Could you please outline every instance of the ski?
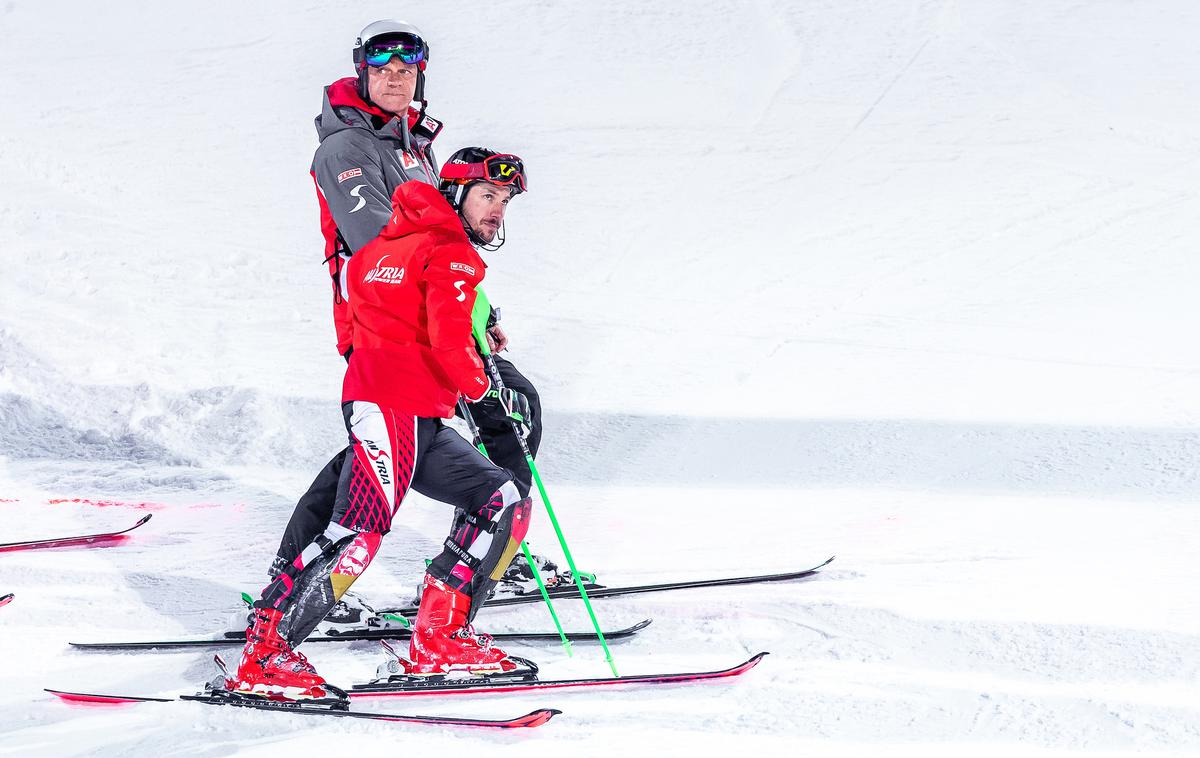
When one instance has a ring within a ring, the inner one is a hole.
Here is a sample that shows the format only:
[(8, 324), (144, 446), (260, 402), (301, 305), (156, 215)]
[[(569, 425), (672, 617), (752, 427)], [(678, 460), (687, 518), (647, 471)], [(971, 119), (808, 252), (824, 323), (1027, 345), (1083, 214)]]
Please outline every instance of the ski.
[[(797, 580), (814, 575), (834, 560), (834, 556), (815, 566), (797, 571), (764, 575), (702, 580), (689, 580), (655, 584), (609, 587), (597, 584), (585, 587), (589, 599), (688, 589)], [(490, 599), (484, 606), (497, 607), (541, 601), (540, 593), (535, 591), (529, 594)], [(551, 599), (581, 597), (578, 589), (574, 584), (546, 590)], [(410, 617), (416, 615), (418, 609), (414, 606), (397, 609), (389, 609), (379, 612)]]
[(0, 607), (5, 606), (13, 600), (15, 596), (13, 593), (8, 593), (0, 597)]
[(444, 716), (410, 715), (390, 714), (338, 709), (294, 701), (279, 701), (240, 696), (235, 693), (215, 694), (212, 690), (205, 694), (185, 695), (168, 698), (70, 692), (46, 688), (46, 691), (67, 702), (98, 704), (121, 704), (151, 702), (193, 701), (213, 705), (227, 705), (279, 712), (443, 726), (458, 726), (500, 728), (531, 728), (541, 726), (562, 711), (554, 709), (539, 709), (519, 717), (508, 719), (481, 719)]
[(124, 530), (113, 532), (88, 535), (0, 544), (0, 552), (99, 544), (124, 540), (127, 534), (148, 522), (153, 514), (146, 514), (134, 525)]
[[(207, 639), (93, 643), (69, 643), (74, 649), (102, 651), (168, 649), (198, 648), (226, 646), (239, 646), (245, 643), (244, 632), (227, 632), (225, 638)], [(412, 630), (397, 628), (341, 632), (310, 636), (304, 643), (346, 642), (364, 640), (409, 640)], [(556, 642), (561, 640), (556, 632), (500, 632), (489, 635), (495, 639), (529, 642)], [(636, 624), (622, 629), (604, 632), (605, 638), (610, 641), (631, 637), (651, 625), (651, 619), (644, 619)], [(596, 641), (598, 637), (595, 632), (567, 632), (567, 639), (573, 641)]]
[(348, 693), (352, 698), (421, 695), (445, 693), (496, 693), (557, 688), (623, 685), (674, 684), (738, 676), (755, 667), (768, 653), (760, 652), (739, 665), (724, 669), (687, 673), (669, 673), (634, 675), (604, 678), (584, 678), (549, 680), (535, 679), (434, 679), (422, 680), (412, 677), (404, 677), (405, 681), (398, 682), (381, 679), (351, 687)]

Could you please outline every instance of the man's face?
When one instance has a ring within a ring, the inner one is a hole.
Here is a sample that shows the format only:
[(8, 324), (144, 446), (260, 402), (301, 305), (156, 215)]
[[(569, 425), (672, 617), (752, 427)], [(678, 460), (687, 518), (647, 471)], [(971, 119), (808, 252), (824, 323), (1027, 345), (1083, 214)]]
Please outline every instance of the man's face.
[(397, 57), (393, 56), (386, 65), (380, 67), (368, 66), (368, 90), (372, 102), (384, 110), (397, 115), (403, 115), (407, 110), (415, 94), (418, 70), (418, 64), (405, 64)]
[(462, 217), (475, 234), (486, 243), (492, 243), (503, 223), (506, 207), (515, 192), (511, 187), (495, 185), (485, 181), (475, 183), (469, 187), (461, 206)]

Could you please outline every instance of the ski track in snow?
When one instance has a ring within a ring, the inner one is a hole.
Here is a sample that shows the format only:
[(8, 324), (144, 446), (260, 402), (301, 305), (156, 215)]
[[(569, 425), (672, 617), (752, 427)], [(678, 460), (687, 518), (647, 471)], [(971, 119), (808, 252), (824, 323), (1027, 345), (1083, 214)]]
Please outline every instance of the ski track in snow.
[[(257, 592), (294, 499), (346, 438), (337, 405), (343, 364), (335, 353), (308, 166), (320, 86), (347, 73), (348, 41), (365, 19), (397, 12), (386, 4), (261, 5), (191, 12), (185, 29), (172, 9), (8, 2), (0, 8), (0, 176), (0, 503), (1, 543), (126, 529), (147, 511), (155, 518), (118, 545), (0, 554), (0, 639), (0, 754), (217, 756), (361, 751), (415, 737), (422, 752), (595, 755), (1041, 755), (1200, 752), (1200, 572), (1191, 556), (1200, 537), (1200, 422), (1196, 239), (1200, 236), (1198, 11), (1194, 4), (885, 2), (577, 4), (518, 1), (404, 11), (432, 38), (431, 113), (446, 120), (439, 156), (471, 142), (521, 153), (531, 167), (531, 192), (510, 208), (508, 245), (489, 262), (488, 294), (503, 307), (515, 362), (538, 385), (548, 412), (541, 468), (579, 565), (610, 585), (774, 572), (839, 557), (815, 579), (596, 600), (606, 628), (654, 617), (648, 630), (611, 646), (622, 674), (728, 666), (764, 649), (772, 654), (744, 677), (697, 686), (371, 701), (367, 710), (501, 717), (552, 705), (564, 714), (523, 734), (324, 721), (179, 703), (112, 708), (64, 706), (42, 687), (162, 696), (190, 692), (215, 674), (210, 651), (97, 654), (70, 650), (67, 642), (208, 635), (237, 621), (240, 591)], [(410, 597), (452, 514), (446, 505), (411, 496), (357, 592), (381, 606)], [(510, 651), (539, 660), (547, 676), (607, 674), (597, 646), (512, 645)], [(337, 684), (368, 680), (383, 657), (373, 642), (306, 650)], [(467, 12), (479, 28), (502, 29), (519, 63), (481, 74), (476, 37), (460, 33)], [(484, 630), (550, 628), (546, 611), (535, 605), (484, 612)], [(76, 61), (48, 98), (43, 29), (70, 40)], [(548, 521), (538, 514), (529, 539), (534, 549), (560, 559)], [(564, 628), (590, 625), (578, 603), (558, 603)]]

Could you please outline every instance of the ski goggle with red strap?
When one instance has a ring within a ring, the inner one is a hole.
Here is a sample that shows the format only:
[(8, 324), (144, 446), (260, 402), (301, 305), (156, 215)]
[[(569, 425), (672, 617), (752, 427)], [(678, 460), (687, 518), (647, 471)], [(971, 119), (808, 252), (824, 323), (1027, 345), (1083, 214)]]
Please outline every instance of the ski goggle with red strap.
[(451, 163), (444, 165), (439, 175), (442, 179), (461, 184), (474, 180), (485, 180), (493, 184), (503, 186), (514, 185), (518, 192), (527, 191), (527, 180), (522, 160), (518, 156), (510, 154), (498, 154), (489, 157), (478, 163)]
[(395, 55), (405, 64), (418, 64), (426, 60), (428, 53), (428, 47), (420, 37), (412, 34), (400, 34), (379, 39), (373, 40), (366, 45), (364, 59), (367, 64), (373, 67), (384, 67)]

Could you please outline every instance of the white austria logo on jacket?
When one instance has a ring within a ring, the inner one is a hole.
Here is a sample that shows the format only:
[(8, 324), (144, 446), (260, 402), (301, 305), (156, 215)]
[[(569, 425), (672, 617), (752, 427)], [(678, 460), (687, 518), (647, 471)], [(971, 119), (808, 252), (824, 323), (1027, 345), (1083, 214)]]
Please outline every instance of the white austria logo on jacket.
[(364, 284), (376, 282), (386, 284), (401, 284), (405, 271), (405, 267), (384, 266), (384, 261), (391, 256), (385, 255), (379, 260), (374, 268), (367, 272), (363, 280)]

